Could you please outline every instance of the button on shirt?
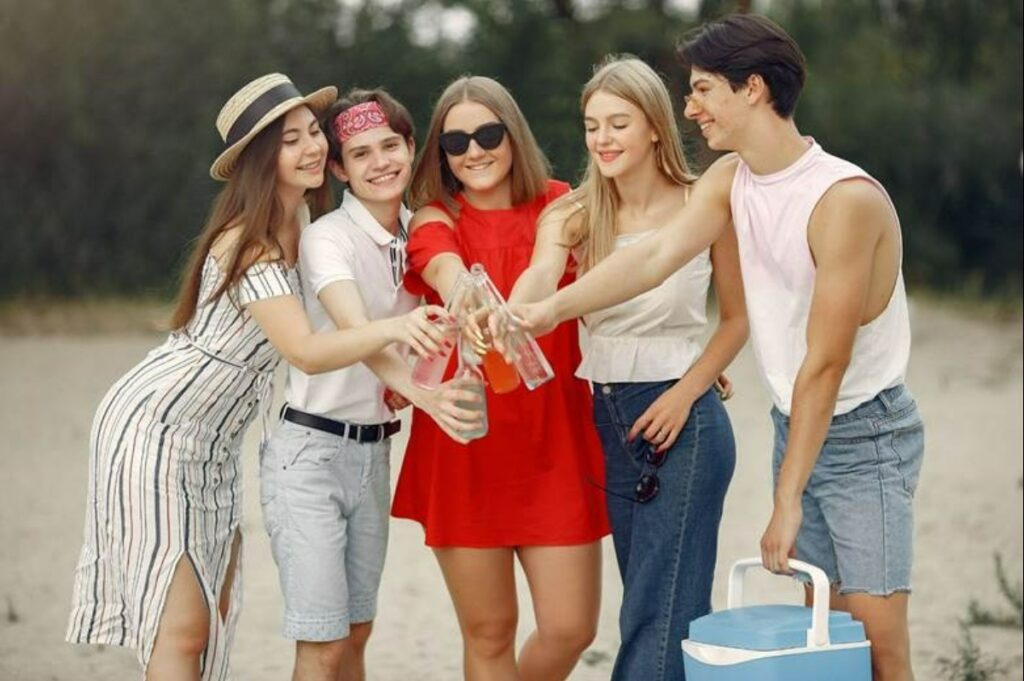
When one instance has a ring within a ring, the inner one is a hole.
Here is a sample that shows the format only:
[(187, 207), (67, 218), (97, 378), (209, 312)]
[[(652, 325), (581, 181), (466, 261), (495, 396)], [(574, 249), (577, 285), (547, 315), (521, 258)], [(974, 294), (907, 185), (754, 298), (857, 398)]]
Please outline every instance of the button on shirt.
[[(300, 267), (305, 308), (314, 332), (333, 331), (337, 328), (319, 300), (319, 294), (329, 284), (340, 281), (353, 281), (358, 288), (367, 318), (373, 320), (402, 315), (418, 306), (420, 299), (406, 291), (401, 282), (404, 274), (406, 241), (404, 229), (394, 236), (379, 223), (354, 195), (346, 190), (341, 207), (318, 219), (303, 230), (300, 239)], [(285, 397), (289, 405), (303, 411), (346, 422), (364, 424), (380, 423), (392, 419), (394, 414), (383, 402), (384, 385), (364, 364), (358, 363), (347, 368), (316, 375), (308, 375), (293, 367), (289, 368)], [(403, 206), (400, 210), (400, 224), (407, 225), (411, 213)]]

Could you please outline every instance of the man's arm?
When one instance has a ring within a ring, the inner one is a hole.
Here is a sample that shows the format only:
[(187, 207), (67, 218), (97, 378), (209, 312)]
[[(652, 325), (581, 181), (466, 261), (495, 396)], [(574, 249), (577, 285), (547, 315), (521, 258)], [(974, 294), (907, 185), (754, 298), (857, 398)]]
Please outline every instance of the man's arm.
[[(466, 443), (458, 432), (476, 427), (477, 413), (454, 406), (455, 400), (470, 401), (474, 399), (471, 393), (444, 386), (434, 391), (428, 391), (418, 387), (411, 381), (411, 368), (392, 345), (362, 361), (386, 385), (408, 399), (416, 406), (426, 412), (455, 440)], [(350, 280), (339, 280), (323, 286), (318, 296), (326, 311), (339, 329), (356, 328), (369, 323), (361, 296), (355, 282)]]
[(767, 569), (786, 573), (802, 518), (801, 497), (827, 435), (840, 386), (851, 357), (856, 334), (863, 321), (875, 257), (882, 235), (893, 220), (892, 211), (877, 188), (865, 180), (851, 180), (836, 184), (825, 194), (812, 216), (808, 229), (808, 242), (816, 267), (814, 290), (806, 333), (807, 351), (795, 381), (786, 449), (774, 495), (774, 511), (761, 541), (762, 559)]
[(562, 321), (579, 317), (596, 310), (606, 308), (630, 299), (656, 286), (698, 254), (710, 246), (729, 225), (731, 219), (730, 192), (737, 161), (735, 155), (718, 160), (695, 185), (686, 206), (675, 219), (661, 227), (654, 235), (612, 254), (571, 285), (563, 288), (547, 299), (536, 304), (515, 306), (512, 311), (523, 319), (525, 327), (536, 335), (547, 333)]

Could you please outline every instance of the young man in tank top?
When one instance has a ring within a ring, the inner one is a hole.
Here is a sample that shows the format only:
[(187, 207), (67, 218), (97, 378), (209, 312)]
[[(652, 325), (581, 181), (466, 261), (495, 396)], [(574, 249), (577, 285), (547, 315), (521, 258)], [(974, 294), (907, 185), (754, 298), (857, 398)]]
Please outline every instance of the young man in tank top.
[[(364, 651), (376, 612), (377, 595), (387, 547), (390, 495), (389, 455), (391, 437), (400, 429), (393, 412), (409, 403), (384, 388), (387, 384), (423, 408), (448, 432), (459, 431), (453, 399), (460, 393), (445, 386), (430, 392), (411, 385), (411, 368), (393, 346), (360, 364), (314, 377), (290, 367), (281, 422), (261, 459), (262, 507), (285, 601), (284, 636), (296, 641), (294, 681), (363, 681)], [(373, 320), (402, 314), (418, 306), (421, 300), (404, 289), (405, 231), (410, 215), (402, 203), (414, 154), (413, 121), (404, 107), (382, 90), (352, 90), (327, 111), (324, 126), (329, 144), (329, 168), (346, 187), (341, 207), (303, 229), (300, 241), (300, 261), (305, 309), (316, 332), (358, 326)]]
[(691, 73), (685, 115), (696, 122), (711, 149), (733, 152), (715, 162), (696, 185), (685, 211), (656, 235), (607, 258), (578, 281), (541, 303), (516, 308), (528, 326), (541, 333), (563, 320), (622, 302), (650, 289), (703, 250), (732, 222), (736, 228), (754, 352), (775, 407), (774, 508), (760, 544), (764, 565), (775, 572), (789, 573), (788, 557), (796, 557), (825, 569), (833, 585), (832, 608), (847, 610), (864, 623), (871, 646), (875, 680), (912, 680), (907, 613), (912, 552), (912, 503), (923, 453), (923, 429), (913, 400), (903, 384), (911, 340), (901, 268), (901, 229), (893, 206), (882, 186), (857, 166), (825, 153), (812, 139), (800, 135), (792, 116), (805, 76), (805, 59), (793, 39), (769, 19), (754, 15), (732, 15), (701, 27), (679, 50)]

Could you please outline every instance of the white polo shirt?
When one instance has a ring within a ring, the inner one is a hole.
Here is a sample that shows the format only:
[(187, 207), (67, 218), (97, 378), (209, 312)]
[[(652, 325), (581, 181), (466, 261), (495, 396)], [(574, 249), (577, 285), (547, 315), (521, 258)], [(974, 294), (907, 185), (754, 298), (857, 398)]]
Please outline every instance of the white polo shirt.
[[(315, 332), (333, 331), (337, 328), (318, 299), (319, 293), (329, 284), (339, 281), (354, 281), (360, 293), (367, 318), (373, 320), (405, 314), (419, 304), (420, 298), (409, 294), (402, 285), (404, 270), (406, 238), (404, 233), (394, 236), (379, 223), (354, 195), (346, 190), (341, 207), (321, 217), (303, 230), (300, 237), (299, 260), (305, 309)], [(293, 367), (289, 367), (285, 398), (290, 406), (303, 411), (350, 423), (373, 424), (391, 420), (395, 415), (383, 402), (384, 385), (364, 364), (359, 363), (343, 369), (316, 375), (308, 375)], [(403, 205), (400, 211), (401, 225), (408, 224), (410, 213)]]

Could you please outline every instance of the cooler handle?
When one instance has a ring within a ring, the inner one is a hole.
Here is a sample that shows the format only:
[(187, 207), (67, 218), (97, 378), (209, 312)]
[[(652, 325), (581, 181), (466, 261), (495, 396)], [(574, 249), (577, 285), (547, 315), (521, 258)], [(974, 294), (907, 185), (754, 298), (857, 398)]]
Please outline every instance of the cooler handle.
[[(829, 601), (829, 581), (824, 571), (817, 567), (799, 560), (789, 559), (789, 565), (792, 570), (810, 575), (813, 585), (812, 626), (807, 631), (807, 647), (824, 647), (830, 644), (828, 625)], [(737, 560), (733, 565), (730, 572), (727, 605), (728, 609), (740, 607), (743, 601), (743, 580), (745, 572), (752, 567), (763, 567), (761, 557)]]

